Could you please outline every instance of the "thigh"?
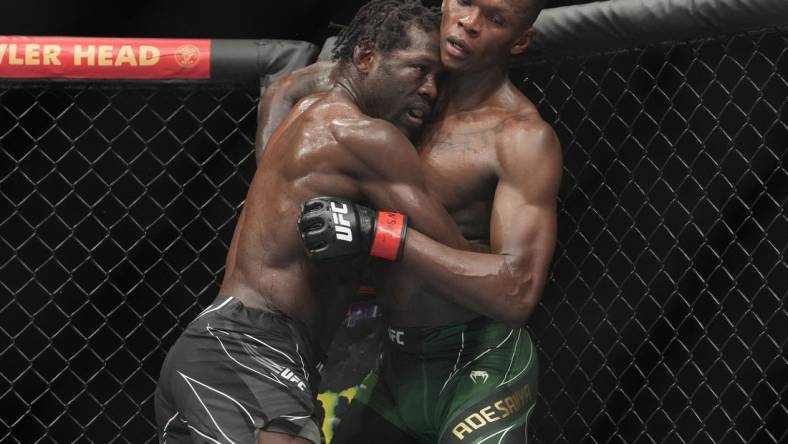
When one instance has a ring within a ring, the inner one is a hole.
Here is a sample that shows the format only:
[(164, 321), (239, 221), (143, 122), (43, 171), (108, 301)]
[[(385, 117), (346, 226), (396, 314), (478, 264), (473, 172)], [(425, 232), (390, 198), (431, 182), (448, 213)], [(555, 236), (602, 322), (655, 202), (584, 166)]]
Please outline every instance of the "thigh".
[(529, 337), (524, 333), (513, 347), (497, 350), (484, 357), (455, 375), (447, 386), (440, 403), (441, 420), (439, 444), (473, 444), (482, 442), (525, 443), (528, 418), (535, 405), (538, 388), (538, 359)]
[(491, 430), (483, 436), (477, 437), (470, 441), (459, 440), (453, 436), (443, 436), (437, 444), (456, 444), (461, 442), (465, 444), (485, 444), (489, 443), (502, 444), (528, 444), (527, 427), (527, 422), (514, 426), (503, 427), (496, 430)]
[[(303, 384), (307, 379), (301, 366), (292, 364), (288, 356), (273, 351), (251, 335), (209, 327), (201, 332), (191, 326), (170, 350), (162, 370), (157, 393), (157, 417), (161, 439), (171, 443), (184, 427), (196, 442), (227, 442), (254, 443), (261, 431), (276, 432), (275, 438), (300, 436), (315, 444), (320, 442), (319, 430), (314, 417), (316, 401), (308, 387)], [(279, 344), (266, 338), (266, 343), (288, 351)]]
[(309, 440), (301, 437), (275, 432), (260, 431), (257, 440), (257, 444), (316, 444)]
[(535, 405), (535, 392), (531, 394), (529, 385), (523, 385), (515, 390), (508, 390), (496, 391), (485, 397), (471, 404), (461, 405), (455, 405), (450, 419), (444, 423), (438, 440), (439, 444), (472, 444), (493, 442), (503, 444), (525, 443), (528, 419)]
[(342, 417), (334, 432), (331, 444), (352, 444), (365, 443), (388, 444), (417, 444), (417, 441), (364, 403), (357, 401), (352, 401), (348, 410)]
[(157, 429), (158, 439), (160, 443), (173, 444), (191, 444), (193, 441), (189, 430), (185, 423), (179, 418), (179, 414), (165, 401), (161, 399), (157, 390), (155, 398), (155, 412), (158, 425)]
[(403, 419), (400, 415), (390, 385), (395, 383), (385, 377), (385, 357), (378, 362), (378, 366), (362, 380), (354, 397), (347, 411), (338, 418), (338, 423), (334, 428), (334, 433), (331, 444), (339, 444), (376, 443), (383, 444), (414, 444), (418, 442), (406, 431)]

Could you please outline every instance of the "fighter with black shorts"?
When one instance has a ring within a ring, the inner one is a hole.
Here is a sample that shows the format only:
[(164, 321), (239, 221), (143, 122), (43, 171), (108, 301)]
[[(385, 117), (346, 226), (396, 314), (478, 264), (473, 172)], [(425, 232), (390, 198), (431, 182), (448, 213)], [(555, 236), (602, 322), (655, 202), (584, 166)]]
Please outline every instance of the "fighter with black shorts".
[(156, 392), (157, 422), (163, 425), (160, 438), (164, 442), (190, 441), (189, 435), (210, 441), (220, 435), (219, 441), (254, 442), (254, 431), (260, 429), (300, 437), (314, 443), (320, 442), (319, 420), (314, 403), (319, 384), (322, 359), (319, 346), (303, 323), (284, 314), (249, 308), (232, 296), (215, 301), (193, 320), (169, 352), (162, 368), (160, 380), (168, 383), (160, 384)]
[[(228, 253), (223, 283), (213, 304), (197, 317), (170, 349), (161, 373), (155, 397), (160, 441), (168, 443), (202, 442), (313, 443), (319, 443), (316, 392), (321, 359), (350, 302), (370, 255), (396, 261), (407, 225), (399, 213), (356, 211), (350, 201), (363, 201), (380, 208), (407, 212), (412, 233), (421, 232), (456, 248), (466, 244), (447, 211), (428, 195), (417, 153), (409, 139), (417, 134), (437, 95), (437, 79), (440, 69), (438, 41), (439, 15), (414, 1), (376, 1), (357, 15), (352, 26), (370, 31), (346, 42), (349, 56), (341, 64), (335, 88), (325, 93), (305, 98), (291, 112), (272, 135), (260, 157)], [(320, 195), (339, 196), (322, 201), (322, 209), (330, 211), (332, 235), (323, 246), (350, 258), (321, 263), (309, 261), (295, 224), (302, 202)], [(342, 230), (354, 230), (355, 238)]]

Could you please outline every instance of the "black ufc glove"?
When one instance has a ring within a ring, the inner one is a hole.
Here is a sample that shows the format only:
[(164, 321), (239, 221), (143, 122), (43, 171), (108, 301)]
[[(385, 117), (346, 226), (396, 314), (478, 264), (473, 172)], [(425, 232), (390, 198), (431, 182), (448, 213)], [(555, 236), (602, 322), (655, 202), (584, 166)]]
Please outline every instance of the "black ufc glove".
[(346, 199), (330, 197), (317, 197), (307, 201), (302, 205), (298, 223), (298, 229), (309, 257), (314, 260), (321, 260), (365, 254), (394, 261), (402, 257), (407, 229), (407, 215), (395, 212), (377, 211), (354, 203)]

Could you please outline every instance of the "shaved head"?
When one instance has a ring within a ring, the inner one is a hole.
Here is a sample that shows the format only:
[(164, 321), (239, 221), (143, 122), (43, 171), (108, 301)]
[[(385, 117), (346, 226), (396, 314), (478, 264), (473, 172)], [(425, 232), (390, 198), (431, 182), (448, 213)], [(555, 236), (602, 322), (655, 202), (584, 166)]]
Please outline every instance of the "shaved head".
[(525, 20), (525, 24), (530, 27), (535, 21), (538, 16), (547, 3), (547, 0), (503, 0), (509, 5), (518, 8), (522, 13)]

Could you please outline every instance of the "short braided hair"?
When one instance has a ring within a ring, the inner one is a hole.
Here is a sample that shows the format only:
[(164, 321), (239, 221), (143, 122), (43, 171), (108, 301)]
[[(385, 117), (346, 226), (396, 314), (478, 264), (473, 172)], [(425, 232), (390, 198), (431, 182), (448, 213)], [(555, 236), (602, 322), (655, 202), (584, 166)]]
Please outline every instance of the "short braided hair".
[(354, 48), (360, 45), (367, 44), (381, 52), (385, 53), (397, 49), (407, 48), (410, 43), (406, 32), (411, 26), (415, 26), (419, 29), (426, 32), (440, 31), (440, 12), (438, 8), (430, 8), (423, 6), (419, 0), (372, 0), (360, 9), (353, 19), (338, 35), (332, 54), (332, 58), (340, 63), (349, 62), (352, 58)]

